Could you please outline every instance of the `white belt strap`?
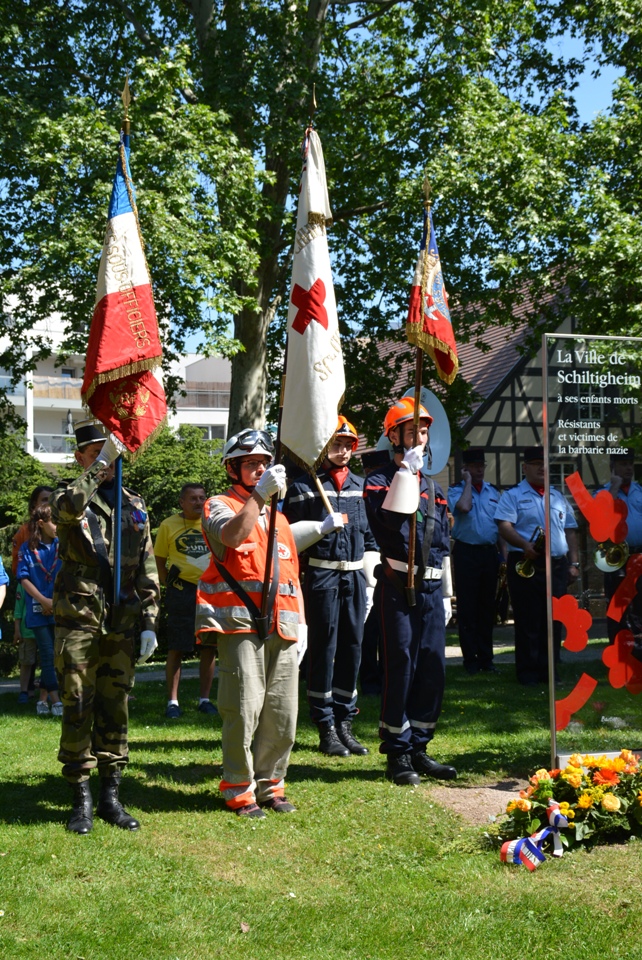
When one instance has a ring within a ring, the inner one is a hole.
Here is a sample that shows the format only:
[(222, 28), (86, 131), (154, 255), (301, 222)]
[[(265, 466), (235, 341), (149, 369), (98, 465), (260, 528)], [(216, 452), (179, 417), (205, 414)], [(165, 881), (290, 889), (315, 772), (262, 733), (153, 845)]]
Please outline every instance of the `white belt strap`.
[(349, 571), (363, 569), (363, 560), (355, 561), (333, 561), (314, 558), (310, 558), (308, 562), (309, 566), (344, 571)]
[[(436, 568), (429, 567), (424, 570), (423, 579), (426, 580), (441, 580), (443, 575), (443, 570)], [(386, 562), (390, 565), (391, 568), (399, 572), (407, 573), (408, 569), (408, 565), (406, 562), (395, 560), (390, 558), (386, 558)], [(416, 575), (418, 571), (418, 567), (414, 566), (413, 571)]]

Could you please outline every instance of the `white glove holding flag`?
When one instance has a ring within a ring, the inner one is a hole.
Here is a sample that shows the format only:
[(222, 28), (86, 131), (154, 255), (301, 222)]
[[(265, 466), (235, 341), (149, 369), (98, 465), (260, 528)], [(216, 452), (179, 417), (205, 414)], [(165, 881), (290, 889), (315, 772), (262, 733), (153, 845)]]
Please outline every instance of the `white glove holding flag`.
[(344, 521), (341, 513), (337, 513), (335, 512), (328, 515), (321, 524), (321, 532), (323, 536), (337, 531), (344, 526)]
[(96, 458), (96, 462), (100, 461), (109, 467), (126, 449), (126, 446), (116, 437), (111, 433)]
[(280, 492), (286, 485), (286, 468), (281, 464), (277, 464), (267, 468), (257, 483), (254, 489), (257, 494), (266, 502), (275, 494)]
[(140, 664), (146, 663), (157, 647), (158, 644), (155, 632), (150, 630), (143, 630), (141, 633), (141, 637), (140, 654), (137, 663)]
[(401, 468), (405, 467), (413, 474), (417, 474), (423, 465), (424, 453), (424, 449), (422, 445), (419, 445), (414, 448), (409, 448), (404, 451), (404, 456), (401, 464)]
[(452, 618), (452, 599), (444, 597), (443, 602), (445, 619), (445, 623), (447, 626)]
[(299, 623), (298, 626), (297, 655), (297, 665), (300, 665), (307, 650), (308, 642), (308, 626), (304, 623)]

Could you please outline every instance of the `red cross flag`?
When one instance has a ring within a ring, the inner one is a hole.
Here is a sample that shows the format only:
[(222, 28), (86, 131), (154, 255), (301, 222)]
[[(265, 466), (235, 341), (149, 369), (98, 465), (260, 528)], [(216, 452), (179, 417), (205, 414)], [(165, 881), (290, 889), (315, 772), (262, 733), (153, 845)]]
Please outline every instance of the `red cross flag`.
[(326, 229), (332, 222), (321, 142), (315, 130), (307, 129), (303, 147), (304, 162), (300, 186), (288, 319), (286, 379), (281, 420), (280, 439), (286, 453), (303, 467), (313, 470), (320, 464), (336, 430), (338, 410), (344, 396), (345, 381), (337, 312), (332, 280)]

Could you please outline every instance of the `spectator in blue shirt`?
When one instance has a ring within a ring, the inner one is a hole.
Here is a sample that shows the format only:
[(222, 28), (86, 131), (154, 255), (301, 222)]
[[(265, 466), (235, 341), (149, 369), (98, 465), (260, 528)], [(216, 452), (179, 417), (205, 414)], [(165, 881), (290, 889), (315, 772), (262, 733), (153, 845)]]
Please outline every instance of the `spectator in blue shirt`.
[(58, 691), (58, 682), (54, 666), (54, 637), (53, 598), (54, 582), (61, 565), (55, 526), (51, 518), (51, 506), (38, 506), (32, 514), (30, 523), (31, 531), (29, 539), (21, 546), (18, 557), (17, 576), (25, 592), (26, 609), (25, 622), (35, 636), (41, 663), (40, 699), (36, 707), (38, 715), (44, 716), (50, 713), (48, 698), (52, 701), (51, 714), (62, 717), (62, 706)]

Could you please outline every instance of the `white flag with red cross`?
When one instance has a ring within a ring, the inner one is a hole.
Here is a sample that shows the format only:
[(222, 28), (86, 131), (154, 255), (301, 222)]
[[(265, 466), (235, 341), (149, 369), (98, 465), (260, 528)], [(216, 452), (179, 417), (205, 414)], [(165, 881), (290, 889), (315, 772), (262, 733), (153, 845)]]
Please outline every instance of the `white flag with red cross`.
[(336, 305), (332, 280), (326, 229), (332, 222), (321, 143), (316, 131), (308, 128), (303, 145), (304, 160), (300, 188), (287, 328), (287, 368), (281, 420), (280, 439), (286, 453), (302, 466), (313, 470), (320, 464), (336, 430), (338, 413), (345, 391), (345, 379)]

